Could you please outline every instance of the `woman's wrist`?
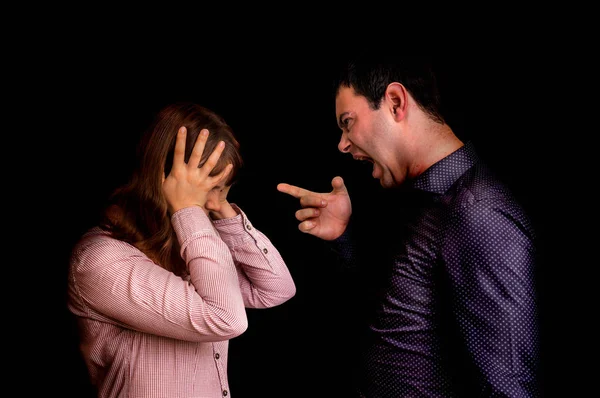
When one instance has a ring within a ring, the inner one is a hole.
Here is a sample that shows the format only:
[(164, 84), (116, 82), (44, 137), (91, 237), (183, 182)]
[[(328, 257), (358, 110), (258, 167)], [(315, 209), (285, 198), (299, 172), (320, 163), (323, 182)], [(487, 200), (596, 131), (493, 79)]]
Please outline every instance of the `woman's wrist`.
[(231, 218), (237, 216), (238, 214), (228, 202), (222, 204), (220, 210), (218, 211), (210, 211), (210, 217), (213, 219), (222, 219)]

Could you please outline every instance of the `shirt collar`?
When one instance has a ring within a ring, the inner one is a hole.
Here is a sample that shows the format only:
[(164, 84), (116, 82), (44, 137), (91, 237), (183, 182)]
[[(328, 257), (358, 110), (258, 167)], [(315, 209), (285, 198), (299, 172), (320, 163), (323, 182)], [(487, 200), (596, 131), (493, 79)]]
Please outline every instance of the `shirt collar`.
[(480, 160), (471, 141), (467, 141), (464, 145), (452, 153), (435, 163), (409, 183), (409, 186), (415, 189), (440, 194), (444, 193), (471, 167)]

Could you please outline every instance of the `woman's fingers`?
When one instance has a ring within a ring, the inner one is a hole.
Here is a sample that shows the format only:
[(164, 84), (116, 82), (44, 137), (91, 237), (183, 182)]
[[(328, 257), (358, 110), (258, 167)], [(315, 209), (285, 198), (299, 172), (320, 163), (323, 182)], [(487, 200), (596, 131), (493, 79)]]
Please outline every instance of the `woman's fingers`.
[[(211, 172), (217, 164), (225, 146), (224, 142), (220, 141), (201, 167), (199, 167), (206, 144), (209, 133), (208, 129), (202, 129), (195, 142), (187, 163), (187, 168), (188, 172), (192, 172), (196, 176), (210, 185), (216, 185), (228, 175), (232, 168), (231, 164), (227, 165), (219, 174), (209, 178)], [(185, 159), (185, 153), (187, 130), (182, 126), (178, 131), (175, 144), (172, 170), (182, 170), (186, 166)]]
[(213, 177), (215, 182), (215, 186), (219, 184), (221, 181), (225, 180), (230, 171), (232, 170), (233, 166), (230, 162), (221, 172)]
[(225, 144), (223, 141), (220, 141), (213, 151), (207, 159), (201, 168), (201, 172), (207, 177), (216, 165), (223, 151)]
[(185, 127), (180, 127), (180, 128), (176, 137), (176, 141), (175, 145), (172, 169), (175, 170), (184, 166), (185, 164), (185, 153), (186, 139), (187, 131)]
[(198, 167), (200, 163), (205, 146), (209, 132), (207, 129), (202, 129), (196, 140), (188, 161), (188, 166), (193, 169)]

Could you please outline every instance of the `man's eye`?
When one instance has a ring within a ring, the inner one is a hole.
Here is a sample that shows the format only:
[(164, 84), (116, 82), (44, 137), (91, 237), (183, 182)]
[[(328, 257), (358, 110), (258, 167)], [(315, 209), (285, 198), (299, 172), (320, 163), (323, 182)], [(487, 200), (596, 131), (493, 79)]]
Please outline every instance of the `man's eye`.
[(347, 129), (350, 122), (350, 118), (345, 118), (347, 119), (342, 120), (342, 126)]

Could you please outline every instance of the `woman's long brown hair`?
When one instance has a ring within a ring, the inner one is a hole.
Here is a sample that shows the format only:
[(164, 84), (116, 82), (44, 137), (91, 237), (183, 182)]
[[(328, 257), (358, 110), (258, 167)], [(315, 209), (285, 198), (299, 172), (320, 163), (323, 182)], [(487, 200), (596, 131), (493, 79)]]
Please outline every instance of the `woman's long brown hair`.
[(233, 166), (225, 185), (232, 184), (242, 164), (239, 145), (229, 125), (216, 113), (202, 106), (192, 103), (175, 103), (163, 108), (143, 136), (138, 146), (137, 161), (131, 177), (127, 183), (118, 188), (111, 194), (108, 205), (103, 215), (102, 228), (110, 232), (111, 236), (129, 243), (133, 245), (143, 252), (158, 265), (181, 276), (187, 273), (186, 265), (179, 253), (180, 248), (171, 222), (162, 188), (163, 173), (168, 175), (172, 165), (173, 153), (178, 129), (182, 126), (187, 127), (185, 158), (187, 162), (199, 132), (205, 128), (209, 130), (209, 134), (199, 167), (204, 163), (220, 140), (224, 141), (226, 145), (216, 166), (210, 175), (218, 174), (230, 162)]

